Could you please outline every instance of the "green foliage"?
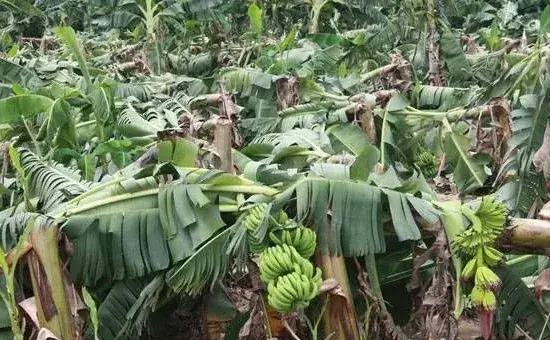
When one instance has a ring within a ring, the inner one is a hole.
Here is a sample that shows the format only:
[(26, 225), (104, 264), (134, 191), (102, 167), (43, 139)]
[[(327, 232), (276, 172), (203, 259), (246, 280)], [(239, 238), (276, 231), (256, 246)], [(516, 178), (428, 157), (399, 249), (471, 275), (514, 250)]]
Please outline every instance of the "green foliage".
[(49, 212), (55, 209), (63, 202), (65, 202), (85, 192), (89, 189), (89, 184), (81, 182), (81, 178), (78, 172), (58, 164), (53, 163), (49, 164), (42, 161), (35, 155), (31, 152), (25, 149), (19, 149), (21, 165), (28, 179), (28, 187), (30, 191), (29, 195), (38, 195), (38, 199), (37, 208), (43, 212)]
[(512, 337), (516, 331), (516, 327), (520, 327), (533, 336), (543, 339), (548, 339), (550, 336), (550, 330), (547, 325), (545, 312), (531, 291), (521, 279), (514, 271), (506, 267), (501, 267), (497, 272), (502, 281), (502, 285), (497, 302), (497, 320), (499, 325), (497, 329), (499, 336), (505, 338)]
[(92, 85), (89, 71), (84, 54), (83, 46), (76, 36), (75, 32), (72, 27), (58, 27), (55, 31), (56, 35), (63, 40), (74, 56), (78, 63), (81, 71), (84, 77), (86, 88), (85, 86), (86, 91), (90, 90)]
[(98, 310), (99, 321), (98, 334), (101, 339), (116, 339), (121, 337), (128, 338), (140, 333), (142, 324), (134, 321), (140, 314), (146, 312), (149, 316), (156, 303), (159, 298), (159, 290), (163, 287), (159, 285), (159, 276), (152, 279), (143, 278), (132, 280), (118, 281), (112, 288), (103, 301)]
[(262, 30), (263, 30), (262, 17), (262, 11), (260, 7), (255, 3), (249, 4), (248, 13), (251, 27), (255, 33), (260, 34), (261, 34)]
[(40, 78), (33, 72), (27, 68), (21, 66), (4, 59), (0, 59), (0, 73), (3, 81), (10, 83), (17, 84), (22, 86), (31, 90), (35, 90), (40, 87), (44, 85)]
[[(271, 305), (282, 312), (312, 313), (307, 307), (320, 290), (321, 275), (307, 259), (317, 250), (321, 256), (365, 257), (375, 300), (368, 297), (364, 333), (389, 337), (393, 330), (377, 280), (375, 259), (391, 270), (407, 266), (412, 244), (433, 242), (425, 225), (437, 225), (443, 208), (445, 233), (463, 250), (451, 253), (458, 276), (469, 269), (477, 287), (470, 295), (475, 306), (492, 310), (495, 304), (498, 336), (508, 339), (521, 319), (532, 336), (538, 336), (542, 312), (519, 281), (502, 274), (501, 296), (493, 293), (498, 281), (486, 264), (499, 253), (491, 245), (505, 223), (486, 211), (492, 201), (484, 198), (480, 207), (451, 214), (437, 203), (436, 189), (446, 194), (455, 187), (460, 197), (497, 192), (515, 215), (524, 217), (546, 199), (545, 178), (532, 165), (535, 152), (542, 146), (548, 116), (547, 75), (549, 12), (536, 1), (397, 1), (345, 0), (297, 1), (145, 0), (141, 1), (81, 0), (34, 2), (0, 0), (0, 45), (6, 57), (0, 60), (0, 153), (4, 153), (0, 191), (0, 233), (4, 253), (21, 243), (23, 230), (31, 221), (57, 226), (73, 245), (68, 260), (72, 281), (84, 287), (83, 295), (90, 312), (89, 338), (139, 338), (155, 314), (170, 313), (161, 309), (170, 302), (197, 303), (208, 290), (238, 287), (251, 258), (261, 253), (259, 270)], [(234, 175), (213, 169), (221, 155), (219, 134), (225, 122), (230, 129)], [(461, 284), (457, 279), (455, 317), (464, 309)], [(404, 278), (420, 269), (416, 265), (387, 276)], [(511, 104), (511, 137), (507, 128), (508, 111), (498, 100)], [(435, 86), (426, 74), (439, 73), (444, 85)], [(358, 291), (349, 267), (351, 286), (342, 291)], [(363, 303), (352, 302), (361, 315)], [(458, 231), (469, 220), (473, 228)], [(470, 258), (463, 268), (461, 261), (465, 254)]]
[(22, 118), (28, 118), (36, 115), (40, 113), (49, 111), (54, 102), (49, 98), (37, 95), (20, 95), (16, 96), (13, 96), (6, 98), (0, 100), (0, 110), (4, 113), (0, 119), (0, 123), (4, 124), (7, 123), (11, 123), (19, 120)]
[(463, 83), (469, 79), (470, 72), (470, 65), (466, 57), (458, 40), (450, 29), (444, 29), (443, 33), (441, 37), (440, 46), (442, 55), (445, 61), (445, 65), (449, 73), (449, 82), (451, 86), (455, 83)]
[(534, 154), (543, 143), (544, 133), (548, 119), (547, 108), (548, 97), (546, 91), (539, 95), (527, 95), (520, 97), (519, 102), (522, 106), (512, 112), (512, 137), (509, 142), (511, 150), (516, 150), (517, 154), (511, 157), (507, 165), (516, 167), (520, 176), (518, 180), (510, 182), (501, 188), (501, 193), (504, 200), (507, 201), (511, 208), (521, 214), (526, 214), (536, 202), (539, 199), (543, 199), (546, 194), (546, 189), (542, 173), (536, 172), (532, 163), (532, 158)]
[(458, 132), (453, 131), (451, 126), (447, 123), (448, 130), (445, 135), (444, 148), (449, 161), (454, 166), (453, 179), (461, 192), (471, 190), (483, 186), (488, 176), (486, 166), (490, 161), (482, 155), (477, 155), (472, 158), (469, 154), (469, 138)]

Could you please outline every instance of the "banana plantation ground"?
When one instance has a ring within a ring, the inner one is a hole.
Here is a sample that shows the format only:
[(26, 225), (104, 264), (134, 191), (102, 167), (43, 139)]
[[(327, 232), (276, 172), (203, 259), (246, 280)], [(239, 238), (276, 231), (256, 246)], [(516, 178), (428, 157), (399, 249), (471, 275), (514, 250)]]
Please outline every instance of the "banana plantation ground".
[(0, 0), (0, 339), (170, 339), (203, 340), (532, 339), (550, 339), (550, 127), (550, 3), (539, 0), (64, 0)]

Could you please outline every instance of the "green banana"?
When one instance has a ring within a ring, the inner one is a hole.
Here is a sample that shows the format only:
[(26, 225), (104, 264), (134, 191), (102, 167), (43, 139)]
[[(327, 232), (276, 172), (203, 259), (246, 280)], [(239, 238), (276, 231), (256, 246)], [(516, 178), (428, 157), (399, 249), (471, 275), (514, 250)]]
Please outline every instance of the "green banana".
[(485, 226), (498, 236), (503, 229), (506, 222), (508, 211), (506, 207), (503, 203), (499, 201), (493, 196), (485, 196), (476, 212), (476, 215), (479, 216)]
[(301, 283), (301, 279), (299, 275), (299, 274), (295, 273), (295, 272), (288, 275), (287, 276), (289, 281), (294, 289), (297, 291), (298, 295), (296, 296), (301, 297), (305, 296), (305, 292), (303, 291), (303, 287)]
[(243, 223), (247, 230), (248, 242), (250, 251), (255, 254), (261, 253), (265, 248), (263, 241), (256, 236), (256, 232), (259, 227), (263, 224), (265, 219), (268, 214), (267, 207), (269, 206), (265, 203), (263, 203), (250, 208), (247, 212), (247, 214), (244, 219)]
[(461, 275), (462, 279), (467, 280), (468, 280), (474, 276), (475, 270), (477, 266), (477, 262), (476, 258), (473, 258), (465, 265)]
[(316, 233), (312, 230), (302, 226), (297, 227), (299, 228), (289, 229), (285, 229), (279, 232), (279, 236), (274, 232), (270, 233), (270, 238), (275, 244), (280, 245), (285, 244), (293, 246), (298, 252), (302, 257), (307, 258), (311, 257), (315, 251), (316, 245)]
[(271, 281), (268, 285), (268, 294), (276, 296), (278, 299), (288, 303), (291, 304), (295, 297), (295, 295), (291, 292), (286, 290), (282, 285), (278, 288), (276, 287), (275, 282), (276, 281)]
[(462, 213), (471, 221), (473, 230), (478, 233), (483, 231), (483, 225), (480, 218), (479, 218), (471, 208), (466, 205), (462, 205)]
[(471, 296), (472, 306), (489, 311), (496, 310), (496, 297), (492, 291), (475, 285), (472, 291)]
[(475, 286), (485, 287), (493, 290), (497, 289), (501, 282), (499, 277), (489, 268), (485, 266), (481, 266), (477, 268), (475, 279)]
[(285, 243), (267, 248), (260, 254), (260, 278), (265, 282), (267, 282), (268, 302), (273, 308), (282, 313), (287, 313), (307, 307), (312, 299), (318, 295), (322, 282), (322, 273), (320, 269), (314, 267), (310, 261), (301, 256), (293, 246)]
[(495, 292), (501, 283), (500, 278), (491, 270), (490, 266), (495, 266), (501, 263), (504, 259), (504, 254), (492, 246), (503, 231), (506, 223), (508, 212), (504, 204), (496, 199), (494, 196), (484, 196), (475, 212), (468, 205), (463, 205), (461, 209), (462, 214), (468, 218), (471, 222), (471, 227), (456, 236), (452, 246), (455, 251), (464, 255), (470, 259), (462, 270), (461, 277), (467, 280), (474, 277), (474, 286), (470, 294), (470, 299), (473, 306), (485, 310), (494, 310), (496, 305)]
[(311, 257), (315, 251), (316, 245), (316, 233), (310, 229), (298, 224), (281, 211), (272, 215), (269, 221), (268, 232), (269, 240), (275, 245), (271, 246), (269, 244), (256, 238), (256, 232), (267, 216), (267, 205), (263, 204), (250, 208), (244, 220), (244, 224), (247, 228), (250, 248), (252, 252), (259, 253), (259, 260), (260, 278), (267, 284), (268, 302), (274, 309), (282, 313), (288, 313), (305, 308), (319, 293), (322, 282), (322, 273), (320, 269), (315, 267), (307, 258)]
[(491, 266), (495, 266), (501, 263), (504, 259), (504, 254), (496, 249), (490, 246), (484, 246), (483, 249), (484, 256), (484, 260)]
[(427, 178), (432, 178), (436, 176), (438, 171), (439, 165), (439, 160), (435, 154), (425, 151), (416, 156), (414, 160), (416, 164), (420, 169), (423, 175)]
[(284, 247), (280, 246), (273, 246), (265, 249), (260, 255), (260, 262), (259, 266), (260, 270), (260, 276), (263, 281), (268, 282), (277, 278), (278, 277), (294, 271), (294, 266), (292, 260), (292, 250), (288, 246)]

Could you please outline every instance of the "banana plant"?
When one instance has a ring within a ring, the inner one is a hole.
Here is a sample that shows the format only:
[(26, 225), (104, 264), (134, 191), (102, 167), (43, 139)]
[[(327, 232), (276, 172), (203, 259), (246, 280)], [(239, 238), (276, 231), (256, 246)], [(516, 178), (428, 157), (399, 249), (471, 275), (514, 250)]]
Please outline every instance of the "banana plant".
[[(543, 142), (546, 112), (547, 11), (538, 21), (538, 31), (526, 30), (524, 42), (499, 45), (496, 34), (479, 36), (470, 30), (475, 26), (517, 33), (517, 23), (541, 15), (528, 4), (436, 1), (258, 1), (248, 6), (250, 15), (235, 12), (247, 4), (214, 0), (117, 2), (96, 0), (91, 16), (101, 18), (105, 4), (116, 10), (123, 27), (138, 27), (130, 33), (80, 33), (69, 27), (54, 29), (53, 45), (38, 50), (34, 40), (11, 43), (6, 60), (1, 60), (0, 132), (4, 141), (0, 197), (5, 211), (0, 212), (2, 248), (7, 255), (2, 270), (10, 285), (2, 297), (12, 312), (5, 314), (17, 337), (22, 330), (14, 292), (33, 292), (39, 326), (67, 339), (83, 333), (100, 339), (135, 338), (175, 304), (191, 307), (206, 300), (206, 321), (230, 321), (227, 334), (264, 322), (267, 336), (356, 339), (368, 336), (407, 337), (396, 324), (384, 285), (412, 277), (412, 290), (424, 274), (432, 276), (433, 290), (447, 292), (437, 298), (446, 305), (418, 304), (428, 315), (460, 317), (470, 301), (483, 310), (484, 335), (493, 330), (505, 339), (525, 322), (527, 335), (547, 337), (544, 312), (521, 279), (492, 265), (500, 250), (532, 251), (547, 244), (531, 236), (547, 225), (529, 220), (506, 220), (486, 238), (482, 211), (473, 203), (439, 204), (432, 179), (438, 173), (447, 174), (447, 181), (463, 198), (497, 191), (514, 216), (527, 216), (545, 196), (543, 177), (532, 166), (533, 153)], [(228, 289), (241, 285), (242, 280), (251, 280), (254, 305), (242, 315), (233, 309), (223, 317), (211, 312)], [(92, 325), (85, 331), (73, 312), (81, 295), (90, 309)], [(436, 71), (446, 81), (436, 85), (424, 79), (436, 50), (442, 67)], [(475, 250), (486, 254), (473, 261), (469, 235), (488, 244)], [(13, 272), (28, 269), (31, 280), (15, 288)], [(481, 272), (474, 292), (460, 282), (462, 274), (473, 279)], [(213, 21), (202, 19), (204, 13), (216, 15), (225, 27), (209, 27)], [(241, 33), (253, 27), (255, 40), (243, 43)], [(446, 154), (446, 166), (439, 172), (441, 154)], [(165, 36), (180, 43), (158, 44)], [(502, 296), (495, 295), (498, 274)], [(493, 304), (496, 327), (491, 327)], [(29, 261), (9, 262), (20, 256)], [(493, 162), (483, 154), (493, 152)], [(425, 335), (435, 330), (425, 326)]]

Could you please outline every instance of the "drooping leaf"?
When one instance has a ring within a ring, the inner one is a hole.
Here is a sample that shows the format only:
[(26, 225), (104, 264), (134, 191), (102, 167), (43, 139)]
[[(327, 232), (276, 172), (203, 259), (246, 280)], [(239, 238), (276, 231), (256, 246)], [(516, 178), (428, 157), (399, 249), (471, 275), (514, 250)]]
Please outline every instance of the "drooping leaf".
[(191, 142), (186, 139), (178, 139), (175, 146), (172, 158), (172, 162), (177, 166), (182, 167), (194, 167), (195, 165), (199, 149), (197, 145)]
[(345, 111), (345, 104), (339, 103), (337, 104), (321, 102), (314, 103), (302, 104), (279, 111), (278, 114), (280, 118), (280, 131), (287, 131), (297, 127), (308, 129), (323, 123), (330, 124), (338, 122), (347, 122), (348, 118)]
[(0, 5), (4, 5), (15, 11), (19, 11), (23, 12), (26, 16), (36, 16), (45, 18), (44, 13), (38, 8), (29, 2), (25, 0), (0, 0)]
[(265, 99), (271, 99), (273, 91), (272, 84), (275, 79), (273, 75), (255, 70), (242, 68), (228, 68), (220, 71), (220, 79), (223, 80), (227, 90), (232, 93), (237, 93), (241, 96), (246, 97), (253, 97)]
[(0, 124), (11, 123), (19, 120), (22, 118), (27, 118), (45, 112), (49, 111), (54, 103), (54, 101), (50, 98), (38, 95), (19, 95), (6, 98), (0, 100)]
[(39, 141), (45, 140), (53, 146), (61, 148), (75, 149), (78, 145), (77, 134), (73, 117), (73, 113), (69, 104), (64, 99), (60, 98), (55, 101), (47, 113), (46, 119), (41, 128), (37, 137)]
[[(36, 219), (45, 220), (38, 223), (45, 224), (48, 218), (42, 215), (36, 213), (22, 212), (16, 212), (12, 215), (0, 216), (0, 244), (1, 248), (7, 251), (15, 247), (17, 243), (25, 228), (32, 219)], [(3, 211), (3, 214), (9, 211)]]
[(0, 80), (5, 81), (11, 83), (15, 83), (32, 90), (38, 89), (44, 85), (43, 81), (38, 77), (36, 73), (27, 68), (10, 62), (4, 59), (0, 59)]
[(421, 109), (434, 109), (445, 110), (465, 105), (469, 102), (470, 97), (475, 93), (472, 89), (464, 88), (440, 87), (424, 85), (420, 85), (414, 90), (417, 95), (416, 105)]
[(541, 95), (531, 94), (522, 96), (519, 100), (521, 107), (512, 112), (512, 136), (509, 142), (511, 150), (521, 149), (528, 153), (532, 153), (538, 149), (542, 143), (545, 129), (548, 118), (548, 107), (546, 106), (550, 101), (545, 90)]
[[(373, 146), (368, 137), (358, 126), (349, 124), (338, 124), (327, 129), (327, 133), (333, 140), (333, 147), (336, 152), (347, 151), (357, 156), (361, 155), (365, 151), (374, 153), (377, 157), (379, 155), (377, 148)], [(335, 141), (341, 142), (342, 147), (334, 147)]]
[(199, 294), (206, 285), (213, 284), (218, 280), (222, 278), (227, 269), (228, 261), (228, 256), (222, 252), (228, 247), (230, 237), (234, 231), (230, 227), (211, 239), (201, 247), (195, 251), (193, 255), (180, 264), (175, 266), (167, 273), (167, 282), (169, 286), (177, 292), (193, 295)]
[(262, 136), (257, 136), (250, 144), (269, 144), (273, 146), (271, 153), (278, 154), (290, 146), (295, 146), (315, 150), (322, 152), (330, 152), (332, 149), (329, 138), (324, 132), (305, 129), (292, 129), (283, 133), (278, 133), (266, 134)]
[[(538, 199), (544, 199), (546, 193), (543, 174), (535, 170), (532, 160), (535, 153), (540, 147), (543, 142), (546, 125), (548, 121), (548, 105), (550, 105), (550, 99), (547, 93), (547, 89), (545, 88), (541, 95), (527, 95), (520, 97), (521, 108), (512, 111), (512, 136), (509, 141), (509, 148), (516, 165), (519, 177), (517, 181), (508, 183), (506, 187), (502, 187), (501, 193), (506, 201), (510, 204), (511, 208), (521, 214), (526, 214)], [(511, 151), (517, 151), (516, 156)]]
[(63, 167), (62, 165), (53, 163), (49, 164), (40, 160), (31, 152), (25, 149), (20, 149), (21, 160), (21, 164), (25, 172), (31, 193), (38, 195), (39, 199), (38, 204), (38, 208), (44, 212), (48, 212), (54, 209), (63, 202), (68, 201), (81, 194), (89, 190), (90, 185), (81, 181), (80, 175), (76, 171)]
[(129, 138), (134, 137), (140, 137), (156, 135), (157, 132), (162, 130), (164, 127), (159, 120), (154, 121), (150, 121), (141, 116), (133, 105), (129, 103), (126, 103), (126, 107), (122, 110), (118, 118), (118, 127), (121, 131), (124, 136)]
[(75, 251), (71, 259), (70, 267), (73, 280), (94, 287), (100, 280), (111, 279), (119, 280), (140, 277), (156, 271), (166, 269), (170, 263), (170, 259), (165, 237), (161, 227), (157, 211), (150, 209), (136, 212), (128, 212), (123, 215), (119, 214), (105, 215), (99, 217), (86, 215), (71, 217), (62, 229), (67, 236), (75, 244)]
[(113, 109), (114, 105), (112, 96), (112, 92), (108, 85), (104, 84), (99, 84), (92, 89), (88, 97), (92, 105), (94, 112), (95, 117), (97, 121), (103, 124), (114, 118)]
[(383, 119), (381, 136), (380, 145), (380, 151), (381, 161), (384, 166), (388, 164), (390, 157), (389, 148), (393, 146), (395, 150), (399, 152), (400, 151), (395, 142), (395, 139), (393, 135), (392, 129), (390, 125), (395, 120), (392, 114), (393, 112), (397, 112), (405, 109), (408, 105), (408, 103), (404, 97), (400, 95), (394, 95), (389, 101), (386, 107)]
[(455, 81), (460, 82), (468, 79), (471, 72), (469, 63), (463, 51), (459, 41), (455, 37), (453, 33), (450, 29), (445, 29), (442, 35), (440, 43), (441, 48), (441, 52), (444, 57), (446, 67), (449, 72), (451, 81)]
[(453, 167), (453, 180), (461, 192), (466, 192), (483, 186), (488, 176), (486, 166), (490, 160), (480, 154), (472, 156), (469, 153), (469, 138), (457, 132), (451, 130), (446, 132), (444, 144), (444, 148), (447, 158)]
[(497, 11), (497, 16), (499, 20), (504, 27), (511, 22), (518, 13), (517, 14), (518, 6), (518, 5), (516, 1), (506, 1), (501, 8)]
[(250, 22), (251, 28), (252, 26), (253, 31), (259, 34), (261, 33), (263, 29), (262, 16), (262, 9), (255, 3), (253, 3), (249, 5), (248, 10), (248, 15)]
[(82, 290), (83, 299), (87, 307), (90, 314), (91, 323), (93, 328), (94, 334), (94, 340), (99, 340), (99, 335), (98, 331), (99, 325), (99, 320), (97, 308), (96, 304), (93, 298), (85, 287), (83, 287)]
[(496, 320), (498, 333), (500, 338), (513, 338), (516, 331), (516, 327), (521, 327), (521, 329), (531, 336), (540, 339), (550, 339), (550, 328), (545, 321), (546, 317), (545, 312), (534, 296), (531, 291), (515, 272), (506, 267), (501, 267), (497, 272), (502, 282), (500, 290), (497, 297)]
[[(363, 183), (357, 183), (347, 180), (329, 180), (311, 177), (298, 183), (295, 189), (297, 200), (297, 218), (307, 224), (312, 226), (318, 235), (318, 246), (323, 253), (334, 254), (342, 254), (346, 256), (359, 256), (369, 253), (379, 253), (385, 251), (385, 242), (381, 222), (381, 194), (378, 189)], [(327, 213), (330, 209), (332, 216), (330, 223)]]
[(540, 33), (543, 34), (544, 34), (550, 31), (550, 6), (547, 5), (544, 10), (541, 16), (540, 21)]
[(393, 225), (399, 240), (400, 241), (413, 240), (417, 240), (421, 238), (420, 232), (409, 207), (409, 203), (405, 195), (389, 190), (384, 190), (384, 191), (388, 198)]
[(164, 275), (160, 274), (151, 278), (142, 278), (131, 280), (118, 281), (111, 289), (101, 304), (98, 309), (98, 317), (99, 321), (98, 334), (100, 339), (105, 340), (112, 340), (124, 338), (138, 338), (153, 311), (161, 307), (167, 297), (161, 294), (165, 293)]
[[(62, 229), (76, 246), (71, 261), (71, 274), (75, 282), (81, 282), (94, 286), (98, 280), (119, 280), (136, 278), (162, 270), (193, 255), (198, 248), (215, 234), (224, 224), (220, 215), (219, 207), (213, 204), (197, 184), (189, 184), (181, 181), (160, 187), (153, 178), (143, 178), (138, 180), (130, 179), (96, 194), (73, 202), (69, 205), (68, 220)], [(216, 190), (216, 181), (211, 179), (210, 190)]]
[(69, 26), (64, 26), (62, 27), (57, 27), (55, 30), (55, 34), (61, 39), (62, 39), (71, 51), (76, 59), (78, 63), (85, 80), (87, 88), (86, 91), (92, 88), (91, 78), (84, 54), (84, 50), (82, 45), (80, 41), (79, 41), (73, 28)]

